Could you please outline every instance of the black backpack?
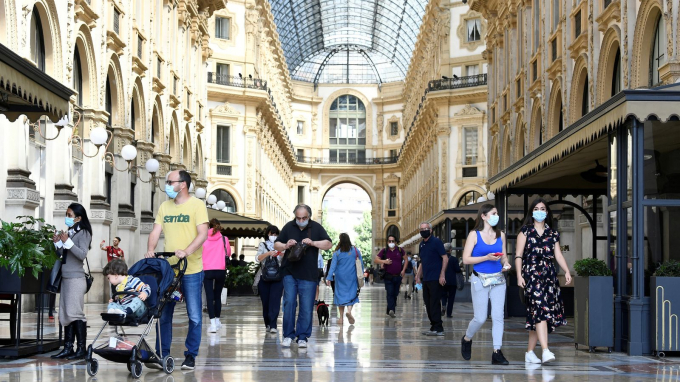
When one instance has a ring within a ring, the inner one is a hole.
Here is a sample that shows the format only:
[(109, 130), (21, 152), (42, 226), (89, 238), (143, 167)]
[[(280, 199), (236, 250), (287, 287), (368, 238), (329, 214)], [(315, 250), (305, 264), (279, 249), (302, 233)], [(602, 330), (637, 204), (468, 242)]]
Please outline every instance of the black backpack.
[[(283, 277), (282, 273), (280, 269), (280, 266), (277, 259), (273, 257), (267, 257), (261, 269), (261, 276), (264, 282), (274, 282), (281, 281)], [(267, 250), (266, 245), (267, 244), (263, 243), (263, 244)]]

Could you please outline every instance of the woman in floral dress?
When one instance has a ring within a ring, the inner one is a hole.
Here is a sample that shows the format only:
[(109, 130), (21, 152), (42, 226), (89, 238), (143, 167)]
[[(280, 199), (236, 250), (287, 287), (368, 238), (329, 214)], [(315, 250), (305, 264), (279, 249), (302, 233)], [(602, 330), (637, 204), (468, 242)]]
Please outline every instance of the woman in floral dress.
[[(515, 260), (518, 281), (518, 285), (524, 289), (527, 309), (526, 329), (530, 330), (527, 352), (525, 354), (525, 363), (546, 363), (554, 361), (556, 356), (548, 348), (548, 336), (555, 328), (566, 324), (563, 305), (557, 271), (553, 262), (554, 258), (565, 272), (566, 285), (570, 284), (572, 280), (567, 264), (561, 252), (559, 242), (560, 236), (558, 231), (552, 229), (552, 215), (544, 199), (539, 198), (533, 201), (529, 210), (533, 213), (527, 216), (521, 231), (518, 235)], [(541, 360), (536, 356), (534, 350), (538, 340), (543, 351)]]

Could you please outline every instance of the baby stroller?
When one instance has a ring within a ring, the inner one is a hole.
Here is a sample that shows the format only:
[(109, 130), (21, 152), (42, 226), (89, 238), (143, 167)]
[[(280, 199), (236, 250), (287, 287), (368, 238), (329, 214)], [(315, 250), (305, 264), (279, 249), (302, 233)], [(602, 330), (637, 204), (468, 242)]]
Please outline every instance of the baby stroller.
[[(147, 258), (135, 263), (128, 271), (129, 275), (137, 277), (143, 282), (150, 286), (151, 292), (145, 301), (147, 309), (143, 316), (139, 318), (132, 315), (101, 313), (101, 316), (105, 323), (87, 350), (86, 360), (87, 364), (86, 371), (91, 376), (95, 376), (98, 371), (98, 360), (93, 357), (94, 353), (110, 361), (118, 363), (126, 363), (129, 371), (134, 378), (139, 378), (142, 373), (142, 363), (155, 363), (161, 366), (164, 371), (169, 374), (173, 372), (175, 364), (171, 356), (162, 357), (155, 352), (155, 348), (149, 345), (146, 338), (155, 322), (156, 326), (156, 334), (160, 344), (160, 328), (159, 321), (165, 304), (173, 298), (173, 294), (178, 288), (187, 266), (187, 259), (182, 259), (176, 264), (171, 266), (165, 259), (153, 258)], [(113, 326), (117, 336), (140, 337), (131, 347), (127, 342), (121, 342), (127, 346), (120, 349), (116, 346), (111, 348), (111, 341), (95, 347), (97, 341), (107, 325)], [(141, 325), (147, 325), (141, 334), (126, 334), (123, 327), (137, 327)], [(138, 296), (138, 292), (114, 292), (111, 297), (123, 295), (131, 295)], [(156, 256), (167, 257), (174, 256), (174, 252), (157, 252)]]

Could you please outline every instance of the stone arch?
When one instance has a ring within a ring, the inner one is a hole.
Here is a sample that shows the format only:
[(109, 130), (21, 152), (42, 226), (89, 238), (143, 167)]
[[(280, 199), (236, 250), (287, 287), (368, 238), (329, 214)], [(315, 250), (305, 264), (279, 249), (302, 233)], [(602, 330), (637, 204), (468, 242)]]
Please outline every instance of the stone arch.
[[(83, 107), (87, 108), (94, 107), (99, 105), (97, 71), (98, 67), (96, 61), (96, 56), (94, 52), (94, 46), (89, 28), (85, 24), (81, 24), (78, 29), (75, 39), (75, 46), (77, 46), (80, 59), (83, 83), (83, 93), (82, 97), (83, 101)], [(75, 48), (74, 53), (75, 56)]]
[(399, 234), (397, 238), (399, 242), (403, 242), (403, 238), (402, 236), (404, 232), (403, 231), (400, 225), (396, 222), (391, 222), (384, 225), (382, 232), (382, 237), (380, 238), (381, 242), (382, 240), (386, 240), (388, 232), (391, 227), (395, 227), (398, 230)]
[(535, 98), (533, 101), (533, 105), (531, 121), (529, 127), (529, 140), (531, 144), (529, 146), (529, 151), (533, 150), (537, 148), (545, 141), (545, 137), (542, 137), (543, 133), (543, 128), (542, 109), (539, 98)]
[(163, 108), (162, 103), (159, 95), (156, 95), (154, 101), (151, 124), (151, 131), (149, 135), (152, 143), (154, 143), (154, 152), (164, 152), (164, 148), (165, 146), (164, 141), (165, 133), (164, 135)]
[(105, 82), (107, 81), (110, 90), (111, 98), (111, 122), (112, 126), (122, 127), (125, 121), (124, 114), (125, 108), (124, 85), (122, 72), (118, 56), (114, 52), (110, 56)]
[(560, 81), (557, 79), (552, 82), (548, 107), (548, 117), (547, 126), (548, 136), (543, 139), (544, 143), (548, 139), (552, 138), (560, 132), (560, 126), (563, 126), (564, 117), (563, 114), (563, 104), (561, 86)]
[(199, 135), (197, 139), (194, 158), (194, 168), (197, 175), (199, 179), (205, 179), (206, 177), (204, 172), (203, 153), (202, 147), (201, 136)]
[(349, 183), (354, 184), (360, 187), (368, 194), (374, 209), (376, 208), (377, 204), (376, 205), (377, 196), (375, 192), (369, 183), (362, 179), (362, 178), (350, 175), (339, 175), (329, 180), (321, 187), (320, 198), (316, 201), (315, 206), (309, 206), (317, 209), (315, 211), (321, 211), (321, 207), (323, 200), (330, 189), (342, 183)]
[[(61, 32), (61, 26), (58, 19), (58, 12), (54, 0), (36, 0), (30, 9), (36, 8), (40, 16), (42, 25), (45, 48), (45, 72), (54, 78), (59, 80), (63, 80), (63, 66), (62, 55)], [(30, 27), (23, 32), (30, 34)], [(30, 35), (26, 44), (30, 45)]]
[(235, 201), (236, 205), (236, 211), (244, 211), (244, 207), (245, 205), (243, 200), (237, 189), (227, 182), (222, 181), (218, 181), (211, 184), (207, 191), (207, 195), (211, 195), (215, 191), (220, 189), (225, 191), (229, 193)]
[[(584, 100), (584, 96), (593, 97), (589, 92), (587, 59), (583, 54), (577, 58), (574, 68), (572, 78), (569, 107), (569, 120), (572, 124), (588, 112), (590, 103), (588, 99)], [(585, 112), (583, 110), (584, 102), (588, 103)]]
[(169, 135), (167, 152), (171, 157), (171, 162), (175, 163), (179, 163), (180, 159), (180, 139), (179, 130), (177, 122), (177, 117), (174, 111), (172, 118), (170, 122), (170, 128)]
[(329, 130), (330, 126), (329, 119), (329, 113), (333, 101), (342, 95), (351, 95), (360, 99), (364, 105), (366, 110), (366, 148), (368, 149), (372, 146), (372, 142), (374, 129), (372, 105), (370, 99), (362, 93), (354, 89), (349, 88), (345, 88), (336, 91), (329, 95), (323, 105), (322, 120), (323, 118), (323, 126), (322, 143), (321, 148), (326, 149), (330, 148), (329, 139)]
[(192, 143), (191, 139), (190, 128), (188, 124), (186, 124), (184, 130), (181, 146), (181, 163), (185, 165), (187, 171), (193, 171), (192, 154), (193, 152), (192, 147)]
[[(650, 48), (653, 42), (656, 25), (655, 20), (663, 14), (661, 0), (643, 0), (639, 8), (635, 28), (633, 46), (631, 72), (632, 76), (630, 88), (648, 87), (654, 84), (649, 84), (648, 74), (650, 69)], [(667, 50), (666, 45), (662, 49)]]
[(503, 139), (501, 143), (502, 145), (502, 158), (501, 160), (503, 168), (506, 168), (513, 164), (512, 148), (511, 125), (507, 124), (509, 125), (504, 126)]
[(489, 163), (490, 161), (489, 176), (497, 174), (499, 170), (498, 143), (498, 134), (494, 134), (492, 138), (492, 143), (490, 147), (490, 156)]
[(623, 84), (621, 60), (620, 41), (621, 32), (618, 26), (611, 26), (605, 33), (600, 49), (600, 55), (598, 63), (597, 90), (596, 105), (600, 105), (613, 96), (612, 91), (612, 84), (615, 78), (614, 68), (616, 59), (617, 51), (619, 55), (618, 60), (618, 72), (621, 88), (623, 88)]
[(520, 112), (517, 117), (515, 128), (515, 132), (516, 132), (514, 141), (515, 145), (515, 161), (522, 159), (527, 151), (526, 148), (526, 126), (523, 120), (523, 116)]
[(135, 127), (134, 131), (135, 139), (146, 141), (148, 140), (148, 133), (146, 130), (146, 112), (145, 101), (141, 79), (137, 76), (135, 79), (132, 92), (132, 96), (130, 105), (131, 119), (130, 127)]
[(459, 201), (463, 196), (469, 192), (474, 191), (479, 193), (485, 196), (487, 192), (480, 186), (476, 185), (468, 185), (458, 190), (450, 200), (450, 208), (456, 208)]

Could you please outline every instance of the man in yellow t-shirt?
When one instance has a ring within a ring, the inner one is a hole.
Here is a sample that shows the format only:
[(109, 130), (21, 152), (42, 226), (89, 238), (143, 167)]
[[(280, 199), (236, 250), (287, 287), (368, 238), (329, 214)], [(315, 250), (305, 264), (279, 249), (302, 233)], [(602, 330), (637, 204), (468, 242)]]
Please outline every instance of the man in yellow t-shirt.
[[(168, 259), (171, 264), (175, 264), (182, 258), (187, 258), (187, 268), (181, 283), (181, 291), (185, 299), (189, 324), (185, 345), (187, 349), (184, 354), (185, 360), (182, 365), (182, 370), (193, 370), (195, 366), (195, 358), (198, 354), (202, 331), (202, 291), (203, 277), (202, 246), (207, 237), (208, 231), (208, 219), (207, 210), (204, 202), (190, 195), (188, 191), (191, 184), (191, 178), (188, 172), (182, 170), (170, 172), (167, 177), (165, 188), (166, 194), (171, 198), (160, 205), (153, 229), (149, 236), (146, 257), (155, 257), (154, 253), (162, 231), (165, 237), (165, 252), (174, 252), (175, 256)], [(175, 301), (168, 301), (164, 307), (160, 321), (161, 344), (156, 340), (156, 352), (163, 357), (169, 355), (172, 338), (172, 321), (175, 305)], [(159, 369), (160, 365), (152, 362), (147, 364), (147, 367)]]

